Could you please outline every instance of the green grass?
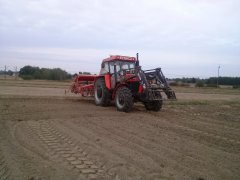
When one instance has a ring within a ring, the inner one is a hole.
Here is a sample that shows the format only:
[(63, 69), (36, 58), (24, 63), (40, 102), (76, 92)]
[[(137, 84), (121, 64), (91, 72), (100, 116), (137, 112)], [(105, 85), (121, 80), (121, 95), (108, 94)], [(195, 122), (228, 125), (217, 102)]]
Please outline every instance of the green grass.
[(208, 105), (212, 106), (210, 105), (216, 106), (225, 105), (236, 106), (240, 106), (240, 100), (180, 100), (176, 101), (166, 101), (165, 103), (166, 105), (175, 106), (195, 106), (200, 105), (204, 106)]
[(203, 87), (198, 88), (200, 87), (172, 87), (175, 92), (180, 93), (193, 93), (210, 94), (231, 94), (240, 95), (240, 89), (224, 88), (219, 88)]
[(173, 106), (177, 106), (190, 105), (210, 105), (212, 101), (204, 100), (179, 100), (177, 101), (166, 101), (165, 104)]

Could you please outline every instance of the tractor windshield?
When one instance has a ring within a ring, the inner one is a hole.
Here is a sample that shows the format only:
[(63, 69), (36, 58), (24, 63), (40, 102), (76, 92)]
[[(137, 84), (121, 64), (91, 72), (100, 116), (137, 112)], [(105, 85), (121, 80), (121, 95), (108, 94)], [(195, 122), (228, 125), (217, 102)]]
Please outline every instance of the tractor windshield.
[(110, 64), (110, 73), (113, 74), (114, 72), (114, 65), (116, 65), (116, 68), (117, 72), (123, 71), (127, 70), (134, 69), (135, 65), (135, 63), (133, 62), (119, 61), (116, 61), (108, 63)]
[(135, 63), (131, 62), (122, 62), (121, 67), (122, 70), (125, 70), (134, 69)]

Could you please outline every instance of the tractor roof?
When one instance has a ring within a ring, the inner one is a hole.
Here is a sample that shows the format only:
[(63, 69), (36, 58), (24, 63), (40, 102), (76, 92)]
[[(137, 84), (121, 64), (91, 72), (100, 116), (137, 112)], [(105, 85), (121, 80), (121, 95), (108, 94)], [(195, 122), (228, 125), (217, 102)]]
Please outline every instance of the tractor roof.
[(136, 62), (136, 58), (134, 57), (125, 56), (115, 55), (110, 55), (110, 57), (102, 60), (104, 61), (102, 62), (108, 62), (116, 60), (118, 60), (130, 62)]

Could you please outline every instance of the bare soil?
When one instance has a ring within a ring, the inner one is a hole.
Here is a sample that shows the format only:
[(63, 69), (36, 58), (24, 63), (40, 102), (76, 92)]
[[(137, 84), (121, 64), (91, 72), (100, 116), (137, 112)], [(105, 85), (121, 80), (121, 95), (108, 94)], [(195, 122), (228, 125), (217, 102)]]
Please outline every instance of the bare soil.
[(105, 107), (95, 106), (93, 99), (70, 94), (66, 91), (68, 82), (59, 83), (45, 81), (5, 81), (0, 82), (0, 180), (11, 179), (22, 180), (66, 180), (86, 179), (147, 180), (185, 180), (240, 179), (240, 90), (225, 90), (185, 88), (176, 88), (178, 101), (174, 102), (164, 102), (163, 109), (159, 112), (147, 112), (142, 104), (136, 103), (132, 112), (128, 113), (117, 112), (115, 106)]

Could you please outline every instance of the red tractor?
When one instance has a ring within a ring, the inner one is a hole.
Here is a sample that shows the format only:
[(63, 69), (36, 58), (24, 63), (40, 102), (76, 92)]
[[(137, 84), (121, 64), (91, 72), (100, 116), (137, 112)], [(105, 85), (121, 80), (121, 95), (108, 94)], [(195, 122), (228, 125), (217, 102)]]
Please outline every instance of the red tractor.
[(82, 75), (82, 74), (74, 76), (74, 82), (71, 87), (71, 92), (75, 93), (79, 93), (83, 96), (94, 96), (96, 105), (99, 106), (108, 106), (114, 99), (117, 110), (121, 111), (128, 112), (132, 109), (134, 102), (140, 101), (144, 104), (147, 110), (158, 111), (162, 108), (163, 98), (161, 93), (164, 92), (168, 99), (177, 100), (174, 92), (169, 86), (160, 68), (148, 70), (143, 71), (139, 65), (138, 55), (137, 53), (137, 57), (132, 57), (115, 55), (105, 59), (102, 61), (100, 73), (99, 75)]

